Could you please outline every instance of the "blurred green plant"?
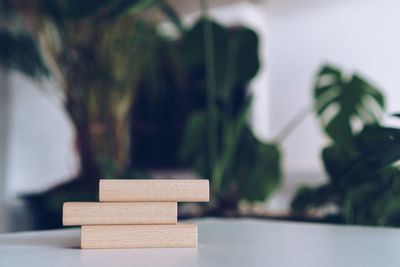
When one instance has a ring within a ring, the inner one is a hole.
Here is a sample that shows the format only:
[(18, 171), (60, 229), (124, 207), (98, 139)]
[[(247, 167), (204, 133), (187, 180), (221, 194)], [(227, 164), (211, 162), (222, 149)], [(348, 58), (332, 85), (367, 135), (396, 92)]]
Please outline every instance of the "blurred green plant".
[[(268, 143), (260, 141), (253, 133), (248, 121), (248, 113), (251, 106), (251, 97), (247, 90), (248, 84), (259, 71), (258, 38), (255, 32), (245, 27), (224, 27), (204, 15), (190, 28), (183, 27), (179, 38), (168, 43), (157, 56), (163, 67), (159, 68), (157, 79), (158, 85), (155, 90), (145, 81), (139, 89), (134, 105), (133, 124), (140, 127), (133, 127), (134, 158), (146, 165), (159, 161), (160, 164), (177, 160), (195, 170), (198, 176), (211, 180), (212, 199), (217, 203), (212, 205), (217, 208), (209, 212), (219, 216), (227, 210), (236, 212), (239, 200), (256, 201), (264, 201), (279, 186), (281, 179), (280, 153), (277, 142)], [(165, 60), (170, 56), (175, 60)], [(172, 147), (180, 147), (178, 152)], [(159, 146), (164, 148), (161, 152)]]
[[(47, 218), (39, 223), (40, 227), (48, 227), (60, 225), (61, 207), (63, 202), (69, 200), (96, 200), (99, 178), (119, 177), (123, 178), (138, 173), (133, 167), (130, 158), (130, 112), (139, 82), (152, 73), (159, 60), (153, 56), (153, 51), (161, 43), (165, 42), (164, 37), (158, 33), (157, 27), (160, 17), (169, 17), (179, 29), (180, 25), (176, 15), (165, 1), (134, 0), (101, 1), (77, 0), (68, 1), (60, 0), (51, 1), (45, 0), (22, 2), (9, 0), (0, 2), (0, 66), (7, 70), (18, 70), (33, 78), (38, 79), (50, 77), (58, 82), (63, 100), (64, 108), (76, 131), (76, 147), (80, 161), (80, 173), (76, 180), (58, 186), (42, 194), (25, 196), (41, 212), (38, 218)], [(145, 175), (140, 171), (141, 177)]]
[[(293, 212), (312, 218), (315, 211), (331, 205), (337, 208), (336, 221), (361, 224), (400, 225), (400, 193), (399, 170), (396, 163), (400, 158), (400, 129), (381, 126), (380, 121), (385, 108), (383, 95), (359, 75), (346, 76), (337, 68), (327, 65), (319, 72), (314, 89), (314, 105), (298, 113), (282, 130), (275, 139), (265, 143), (255, 136), (249, 124), (248, 115), (252, 102), (247, 86), (259, 71), (258, 40), (255, 32), (245, 27), (224, 27), (209, 18), (207, 1), (202, 1), (203, 17), (192, 27), (186, 28), (167, 1), (141, 0), (102, 0), (95, 2), (87, 0), (41, 0), (22, 4), (12, 0), (0, 2), (0, 66), (7, 70), (18, 70), (35, 79), (52, 77), (59, 83), (64, 101), (64, 107), (76, 131), (76, 148), (79, 154), (81, 170), (77, 178), (41, 194), (25, 196), (37, 209), (40, 228), (60, 226), (61, 206), (64, 201), (97, 199), (98, 178), (118, 178), (147, 177), (135, 166), (146, 166), (149, 160), (167, 160), (168, 164), (178, 159), (193, 168), (200, 177), (210, 179), (213, 203), (210, 215), (236, 214), (240, 200), (251, 202), (266, 200), (280, 184), (282, 178), (281, 161), (281, 143), (311, 111), (315, 112), (331, 143), (322, 150), (322, 159), (329, 178), (328, 183), (318, 187), (301, 187), (292, 202)], [(177, 30), (178, 38), (171, 38), (163, 35), (158, 29), (160, 16), (167, 19)], [(162, 153), (153, 153), (162, 147)]]
[[(18, 70), (34, 78), (49, 77), (56, 80), (60, 85), (65, 109), (76, 131), (76, 142), (81, 169), (78, 179), (58, 186), (44, 193), (25, 196), (36, 209), (39, 228), (60, 226), (61, 206), (64, 201), (79, 200), (95, 200), (97, 196), (97, 183), (99, 178), (129, 178), (146, 175), (134, 169), (136, 162), (145, 166), (146, 159), (155, 160), (154, 149), (165, 148), (164, 155), (174, 159), (174, 155), (169, 153), (172, 146), (176, 147), (180, 144), (167, 138), (181, 136), (184, 128), (184, 140), (180, 147), (182, 160), (195, 168), (200, 176), (211, 180), (212, 193), (219, 201), (221, 209), (232, 207), (236, 209), (240, 198), (250, 201), (265, 200), (279, 184), (281, 178), (280, 155), (277, 143), (263, 143), (254, 136), (248, 123), (248, 112), (252, 102), (245, 89), (259, 69), (258, 40), (256, 33), (244, 27), (225, 28), (208, 18), (206, 2), (202, 0), (204, 15), (192, 28), (186, 28), (167, 1), (141, 0), (96, 1), (80, 0), (34, 1), (22, 4), (9, 0), (1, 3), (0, 38), (0, 65), (7, 70)], [(172, 39), (163, 35), (158, 29), (160, 16), (168, 19), (177, 30), (178, 38)], [(143, 145), (151, 143), (152, 147)]]
[[(188, 119), (180, 153), (182, 159), (191, 162), (192, 166), (200, 176), (211, 180), (211, 189), (219, 204), (221, 209), (229, 208), (236, 209), (239, 201), (243, 199), (249, 201), (264, 201), (279, 185), (281, 180), (280, 151), (277, 143), (266, 143), (259, 140), (253, 133), (248, 123), (248, 112), (251, 105), (251, 97), (247, 96), (246, 87), (251, 80), (257, 73), (259, 68), (258, 47), (258, 37), (252, 30), (241, 27), (227, 29), (204, 16), (203, 20), (199, 21), (192, 29), (183, 36), (180, 50), (184, 72), (191, 80), (193, 89), (202, 100), (196, 107)], [(199, 51), (193, 55), (191, 51)]]
[(328, 183), (317, 187), (304, 186), (299, 189), (291, 205), (296, 215), (302, 214), (312, 218), (315, 212), (331, 205), (337, 209), (337, 213), (327, 215), (338, 222), (353, 224), (386, 225), (400, 225), (400, 176), (399, 167), (395, 164), (400, 158), (400, 129), (385, 127), (380, 125), (382, 114), (385, 108), (383, 94), (358, 74), (348, 77), (335, 67), (325, 65), (318, 74), (314, 89), (315, 111), (331, 143), (322, 150), (322, 158), (326, 172), (329, 178)]

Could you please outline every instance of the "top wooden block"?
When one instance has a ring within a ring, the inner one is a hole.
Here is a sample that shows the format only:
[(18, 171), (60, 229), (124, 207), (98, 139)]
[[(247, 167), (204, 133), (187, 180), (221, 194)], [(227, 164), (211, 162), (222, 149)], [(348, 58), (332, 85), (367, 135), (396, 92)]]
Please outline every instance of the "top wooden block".
[(200, 180), (164, 179), (150, 179), (146, 180), (132, 179), (101, 179), (99, 186), (99, 200), (102, 202), (117, 202), (122, 201), (126, 202), (133, 201), (137, 202), (144, 201), (156, 201), (160, 202), (164, 201), (175, 202), (209, 202), (209, 181), (205, 179)]

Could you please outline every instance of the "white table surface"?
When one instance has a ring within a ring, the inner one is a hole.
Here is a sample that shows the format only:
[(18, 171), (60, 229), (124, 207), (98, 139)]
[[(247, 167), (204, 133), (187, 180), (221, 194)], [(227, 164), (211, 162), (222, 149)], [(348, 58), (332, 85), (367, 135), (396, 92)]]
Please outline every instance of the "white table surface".
[(287, 266), (324, 267), (335, 266), (339, 267), (400, 266), (400, 229), (324, 225), (247, 219), (201, 219), (196, 221), (199, 226), (199, 248), (161, 249), (120, 249), (98, 250), (79, 250), (80, 240), (80, 234), (79, 229), (67, 229), (59, 230), (13, 233), (0, 235), (0, 266), (43, 266), (113, 266), (117, 267), (130, 266), (186, 266), (272, 266), (283, 267)]

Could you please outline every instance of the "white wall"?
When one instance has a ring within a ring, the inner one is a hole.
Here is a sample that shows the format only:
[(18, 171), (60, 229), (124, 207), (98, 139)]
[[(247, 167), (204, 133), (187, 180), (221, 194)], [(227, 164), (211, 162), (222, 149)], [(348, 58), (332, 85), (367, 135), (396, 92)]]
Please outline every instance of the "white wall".
[(77, 161), (75, 155), (73, 130), (69, 121), (62, 108), (60, 98), (56, 93), (58, 89), (55, 84), (47, 81), (41, 84), (23, 76), (17, 73), (12, 73), (9, 77), (9, 87), (10, 91), (9, 102), (9, 130), (7, 154), (7, 179), (6, 190), (8, 197), (12, 198), (21, 193), (42, 191), (56, 184), (71, 178), (77, 170)]

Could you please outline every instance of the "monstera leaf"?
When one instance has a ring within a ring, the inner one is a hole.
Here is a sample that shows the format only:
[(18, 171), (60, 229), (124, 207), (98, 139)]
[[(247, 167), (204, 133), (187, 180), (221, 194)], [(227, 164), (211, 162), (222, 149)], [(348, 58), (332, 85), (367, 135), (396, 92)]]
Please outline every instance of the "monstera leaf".
[(351, 144), (351, 138), (355, 129), (355, 120), (363, 125), (372, 124), (379, 124), (380, 117), (385, 105), (382, 94), (375, 88), (358, 75), (354, 74), (348, 78), (339, 70), (331, 66), (324, 66), (318, 74), (314, 90), (315, 105), (316, 111), (322, 122), (324, 131), (333, 141), (347, 145)]
[[(292, 201), (291, 206), (293, 211), (299, 213), (305, 213), (312, 208), (321, 208), (329, 204), (334, 205), (338, 208), (337, 218), (340, 222), (356, 224), (383, 225), (400, 225), (400, 179), (400, 171), (397, 163), (400, 159), (400, 129), (380, 126), (380, 114), (384, 108), (384, 100), (382, 94), (358, 75), (346, 79), (339, 70), (329, 66), (325, 66), (318, 75), (314, 93), (316, 101), (316, 111), (322, 121), (324, 130), (331, 139), (331, 143), (322, 150), (322, 157), (325, 169), (329, 177), (328, 183), (318, 187), (304, 187), (299, 190)], [(361, 122), (361, 130), (355, 132), (352, 124), (356, 118)], [(399, 117), (399, 113), (393, 115)]]

